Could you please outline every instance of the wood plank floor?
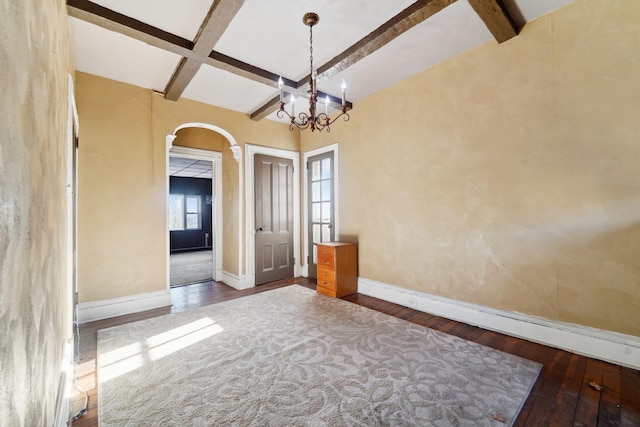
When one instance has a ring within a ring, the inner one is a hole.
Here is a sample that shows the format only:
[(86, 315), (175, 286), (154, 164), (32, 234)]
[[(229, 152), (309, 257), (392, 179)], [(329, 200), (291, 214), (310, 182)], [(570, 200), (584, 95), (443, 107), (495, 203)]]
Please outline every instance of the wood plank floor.
[[(540, 427), (545, 426), (640, 426), (640, 372), (571, 353), (442, 318), (360, 294), (354, 294), (343, 299), (402, 319), (542, 363), (544, 367), (514, 426)], [(171, 289), (173, 306), (169, 307), (80, 325), (78, 383), (89, 395), (88, 412), (72, 424), (76, 427), (98, 427), (98, 398), (96, 376), (96, 359), (97, 331), (101, 329), (228, 300), (297, 283), (315, 290), (315, 279), (296, 278), (272, 283), (245, 290), (239, 291), (220, 283), (210, 282)], [(84, 394), (76, 390), (72, 402), (72, 408), (75, 412), (83, 406)], [(590, 381), (601, 385), (605, 388), (600, 392), (589, 386)]]

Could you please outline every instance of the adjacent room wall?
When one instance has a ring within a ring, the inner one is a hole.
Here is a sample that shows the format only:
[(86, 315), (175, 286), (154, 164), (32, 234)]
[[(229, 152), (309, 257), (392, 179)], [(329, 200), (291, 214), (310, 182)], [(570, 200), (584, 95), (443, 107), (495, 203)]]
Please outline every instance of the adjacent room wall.
[[(185, 229), (170, 231), (170, 253), (185, 251), (195, 250), (207, 248), (211, 249), (213, 244), (212, 216), (213, 212), (212, 206), (212, 179), (208, 178), (197, 178), (174, 176), (170, 176), (170, 194), (181, 194), (185, 196), (198, 196), (200, 207), (200, 227), (196, 229), (186, 229), (186, 223), (183, 225)], [(210, 199), (207, 205), (207, 196)], [(187, 200), (183, 198), (183, 204)]]
[[(83, 73), (76, 72), (77, 101), (82, 130), (79, 153), (79, 283), (79, 302), (100, 301), (150, 292), (166, 290), (166, 152), (165, 137), (181, 125), (187, 123), (203, 123), (217, 126), (229, 132), (244, 150), (244, 143), (249, 143), (300, 151), (299, 133), (289, 131), (287, 126), (270, 121), (251, 121), (247, 115), (185, 99), (173, 102), (150, 90)], [(239, 174), (241, 165), (232, 158), (225, 160), (230, 151), (227, 146), (223, 151), (224, 211), (223, 269), (235, 275), (243, 276), (245, 254), (240, 252), (239, 242), (244, 238), (244, 221), (238, 222), (241, 205), (238, 195), (243, 189)], [(226, 217), (234, 217), (234, 221), (226, 221)], [(137, 238), (142, 233), (146, 239)]]
[(67, 238), (66, 173), (68, 101), (68, 74), (72, 69), (68, 23), (64, 0), (47, 1), (0, 1), (0, 112), (0, 329), (0, 424), (10, 426), (49, 426), (53, 423), (56, 399), (63, 358), (64, 343), (69, 337), (71, 316), (66, 269)]
[(302, 133), (302, 149), (306, 151), (338, 141), (340, 145), (340, 234), (359, 243), (359, 276), (464, 301), (622, 333), (640, 336), (640, 80), (640, 3), (635, 0), (608, 1), (578, 0), (569, 5), (527, 24), (518, 37), (498, 46), (493, 40), (357, 103), (348, 123), (336, 122), (330, 134)]

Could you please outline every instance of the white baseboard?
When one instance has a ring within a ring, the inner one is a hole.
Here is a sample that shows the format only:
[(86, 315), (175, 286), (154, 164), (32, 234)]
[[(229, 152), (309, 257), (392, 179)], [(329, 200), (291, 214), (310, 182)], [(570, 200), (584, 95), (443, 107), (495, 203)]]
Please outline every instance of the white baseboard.
[(358, 278), (358, 289), (359, 293), (446, 318), (539, 343), (634, 369), (640, 369), (640, 337), (542, 318), (478, 305), (407, 289), (365, 278)]
[[(222, 270), (222, 276), (220, 281), (238, 290), (246, 289), (255, 286), (255, 277), (247, 276), (242, 277), (229, 272)], [(253, 281), (253, 283), (249, 282)]]
[(169, 290), (164, 290), (111, 299), (81, 303), (77, 307), (77, 317), (79, 323), (83, 323), (140, 312), (171, 305), (171, 295)]

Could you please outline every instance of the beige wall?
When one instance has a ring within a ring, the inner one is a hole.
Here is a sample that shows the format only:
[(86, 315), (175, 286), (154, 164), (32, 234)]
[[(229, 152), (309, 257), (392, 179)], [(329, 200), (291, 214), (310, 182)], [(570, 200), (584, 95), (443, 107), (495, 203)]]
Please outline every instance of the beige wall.
[(357, 103), (349, 123), (337, 122), (329, 135), (302, 133), (303, 151), (340, 141), (340, 232), (359, 241), (359, 276), (464, 301), (640, 336), (640, 77), (640, 3), (635, 0), (615, 1), (579, 0), (526, 25), (520, 36), (499, 46), (493, 40)]
[[(287, 126), (267, 120), (258, 122), (250, 120), (247, 115), (185, 99), (174, 102), (165, 100), (162, 96), (149, 90), (78, 72), (77, 76), (77, 100), (82, 131), (79, 154), (79, 285), (79, 302), (97, 301), (166, 289), (166, 160), (165, 137), (182, 124), (196, 122), (215, 125), (230, 133), (242, 149), (248, 143), (300, 151), (300, 141), (298, 132), (289, 132)], [(230, 156), (229, 150), (225, 148), (223, 155), (224, 206), (223, 219), (224, 224), (223, 267), (232, 274), (243, 275), (245, 254), (239, 252), (244, 246), (244, 216), (238, 221), (244, 201), (240, 199), (243, 167)]]
[(65, 339), (69, 338), (71, 315), (66, 269), (67, 249), (66, 172), (68, 101), (68, 73), (72, 70), (68, 24), (64, 0), (46, 1), (0, 1), (0, 95), (0, 244), (0, 383), (0, 424), (10, 426), (52, 426)]

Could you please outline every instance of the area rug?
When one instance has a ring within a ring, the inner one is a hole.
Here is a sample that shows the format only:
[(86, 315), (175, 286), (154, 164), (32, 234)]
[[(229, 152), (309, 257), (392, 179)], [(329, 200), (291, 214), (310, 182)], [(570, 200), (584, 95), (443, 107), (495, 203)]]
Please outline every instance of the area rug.
[(98, 331), (99, 423), (101, 427), (149, 426), (500, 426), (512, 424), (542, 368), (540, 364), (377, 312), (343, 300), (328, 298), (302, 286), (294, 285), (188, 311)]
[(170, 286), (179, 286), (187, 284), (203, 282), (209, 280), (213, 280), (213, 265), (212, 250), (197, 251), (177, 253), (170, 255)]

